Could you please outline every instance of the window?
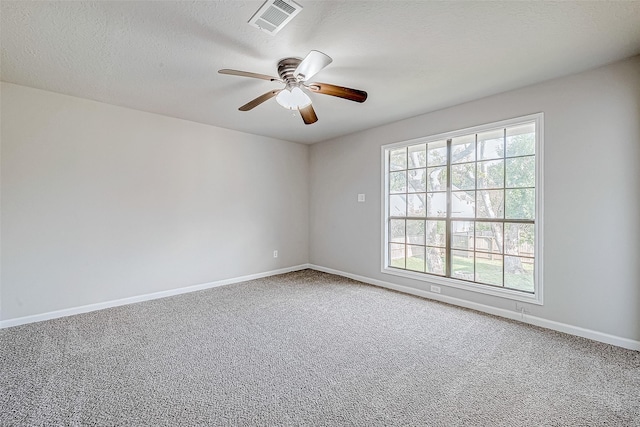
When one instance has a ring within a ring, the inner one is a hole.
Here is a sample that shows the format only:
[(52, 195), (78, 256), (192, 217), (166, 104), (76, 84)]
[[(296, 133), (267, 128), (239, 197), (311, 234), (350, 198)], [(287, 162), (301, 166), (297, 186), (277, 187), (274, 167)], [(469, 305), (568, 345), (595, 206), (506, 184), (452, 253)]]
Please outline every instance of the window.
[(383, 146), (384, 188), (383, 272), (533, 303), (542, 303), (541, 270), (542, 113), (415, 140)]

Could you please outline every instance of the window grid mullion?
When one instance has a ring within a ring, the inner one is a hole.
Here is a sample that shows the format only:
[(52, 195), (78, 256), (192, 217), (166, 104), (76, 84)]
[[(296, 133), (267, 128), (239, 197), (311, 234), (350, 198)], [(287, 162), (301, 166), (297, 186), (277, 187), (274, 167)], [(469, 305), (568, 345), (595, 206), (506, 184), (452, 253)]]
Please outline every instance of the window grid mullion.
[[(408, 147), (405, 147), (405, 168), (404, 172), (405, 176), (405, 189), (404, 193), (405, 197), (405, 215), (409, 216), (408, 215), (409, 205), (409, 196), (408, 198), (409, 191), (409, 177), (408, 173), (409, 165), (409, 151)], [(408, 269), (407, 255), (408, 257), (408, 249), (407, 222), (407, 218), (404, 221), (404, 269)]]
[(475, 190), (474, 194), (475, 200), (474, 207), (473, 230), (473, 281), (477, 282), (476, 254), (477, 246), (476, 242), (477, 232), (478, 206), (478, 178), (479, 180), (478, 172), (478, 160), (479, 154), (478, 135), (477, 132), (474, 136), (475, 142), (474, 141), (475, 147), (474, 153), (475, 159)]
[(452, 267), (452, 226), (451, 222), (452, 200), (452, 184), (451, 173), (452, 151), (452, 139), (447, 139), (447, 160), (446, 164), (447, 176), (446, 203), (445, 232), (445, 277), (451, 277)]
[(502, 163), (503, 171), (503, 188), (502, 190), (503, 194), (502, 231), (502, 286), (505, 287), (505, 281), (506, 277), (505, 270), (505, 224), (504, 220), (506, 217), (506, 147), (506, 134), (507, 130), (505, 127), (503, 130), (503, 165)]

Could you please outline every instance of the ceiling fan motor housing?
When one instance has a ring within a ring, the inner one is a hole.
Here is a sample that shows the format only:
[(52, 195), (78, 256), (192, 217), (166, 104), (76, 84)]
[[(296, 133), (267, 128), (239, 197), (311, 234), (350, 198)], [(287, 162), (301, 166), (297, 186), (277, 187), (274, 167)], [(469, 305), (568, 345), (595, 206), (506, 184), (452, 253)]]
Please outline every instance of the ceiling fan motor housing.
[(298, 66), (302, 60), (298, 58), (286, 58), (279, 61), (278, 66), (278, 73), (280, 77), (285, 83), (288, 88), (299, 87), (300, 85), (298, 80), (294, 77), (294, 73)]

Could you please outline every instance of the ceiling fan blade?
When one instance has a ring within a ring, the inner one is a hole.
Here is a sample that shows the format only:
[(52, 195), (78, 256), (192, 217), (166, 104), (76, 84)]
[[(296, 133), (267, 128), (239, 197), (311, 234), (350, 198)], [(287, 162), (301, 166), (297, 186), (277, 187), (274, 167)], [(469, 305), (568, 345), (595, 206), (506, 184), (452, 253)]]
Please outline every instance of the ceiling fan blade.
[(279, 89), (277, 90), (273, 90), (266, 93), (256, 98), (244, 105), (239, 108), (240, 111), (248, 111), (254, 108), (264, 102), (272, 98), (282, 91), (284, 89)]
[(293, 74), (298, 81), (305, 81), (309, 79), (332, 62), (332, 58), (320, 51), (312, 50), (300, 63), (295, 70)]
[(308, 106), (301, 109), (299, 109), (301, 115), (303, 120), (306, 125), (312, 124), (318, 121), (318, 118), (312, 105), (310, 103)]
[(230, 69), (220, 69), (218, 73), (238, 76), (255, 78), (272, 81), (282, 81), (278, 78), (262, 74), (255, 73), (243, 71)]
[(360, 103), (364, 102), (367, 98), (367, 92), (355, 89), (348, 88), (324, 83), (311, 83), (304, 87), (315, 93), (324, 94), (339, 97)]

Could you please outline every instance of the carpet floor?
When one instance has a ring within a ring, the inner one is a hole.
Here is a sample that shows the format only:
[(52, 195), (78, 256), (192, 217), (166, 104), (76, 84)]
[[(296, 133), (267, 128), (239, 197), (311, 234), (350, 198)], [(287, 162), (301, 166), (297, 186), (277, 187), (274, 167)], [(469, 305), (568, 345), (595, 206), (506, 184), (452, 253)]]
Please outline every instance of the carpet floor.
[(281, 425), (424, 426), (640, 426), (640, 353), (376, 287), (329, 274), (306, 270), (187, 294), (0, 330), (0, 426), (113, 425), (193, 426), (200, 425), (277, 426)]

